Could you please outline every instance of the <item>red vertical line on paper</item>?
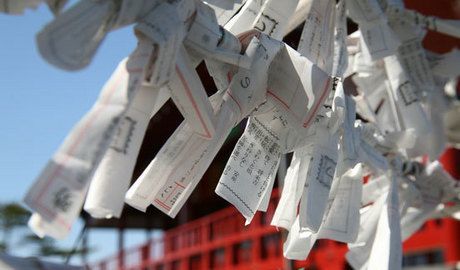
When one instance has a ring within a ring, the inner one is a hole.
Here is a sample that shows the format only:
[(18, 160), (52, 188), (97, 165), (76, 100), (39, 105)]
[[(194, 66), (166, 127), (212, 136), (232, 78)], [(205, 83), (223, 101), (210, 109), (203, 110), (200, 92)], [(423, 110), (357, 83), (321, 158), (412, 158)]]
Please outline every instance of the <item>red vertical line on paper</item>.
[(192, 106), (193, 106), (199, 118), (199, 119), (205, 130), (206, 134), (204, 134), (205, 137), (210, 138), (212, 137), (207, 127), (199, 110), (195, 100), (194, 101), (193, 97), (191, 93), (191, 90), (184, 77), (177, 65), (176, 66), (176, 71), (186, 91), (187, 96), (190, 100), (192, 102)]

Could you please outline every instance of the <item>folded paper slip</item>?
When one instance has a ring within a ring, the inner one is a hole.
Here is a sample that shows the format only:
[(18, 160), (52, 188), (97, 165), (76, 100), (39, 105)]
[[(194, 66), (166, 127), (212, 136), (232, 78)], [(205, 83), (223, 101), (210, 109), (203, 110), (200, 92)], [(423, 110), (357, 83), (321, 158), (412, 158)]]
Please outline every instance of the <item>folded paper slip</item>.
[(388, 194), (384, 194), (376, 200), (372, 205), (361, 209), (360, 226), (358, 235), (356, 241), (348, 244), (349, 251), (346, 254), (346, 258), (349, 264), (355, 269), (363, 269), (367, 264), (368, 260), (375, 237), (376, 232), (380, 214), (385, 206), (384, 206), (387, 199)]
[[(203, 138), (194, 132), (188, 124), (184, 122), (179, 126), (160, 150), (141, 175), (127, 192), (125, 200), (128, 204), (144, 212), (148, 206), (152, 203), (162, 211), (171, 216), (175, 216), (182, 206), (206, 170), (224, 141), (228, 133), (235, 123), (233, 119), (233, 115), (225, 105), (217, 112), (218, 118), (218, 136), (208, 140)], [(211, 99), (217, 106), (222, 98), (222, 93), (216, 93)]]
[(166, 86), (170, 94), (173, 101), (191, 128), (199, 135), (206, 139), (211, 139), (216, 131), (215, 130), (215, 118), (214, 111), (208, 99), (206, 92), (196, 71), (190, 60), (186, 48), (182, 46), (179, 48), (174, 75)]
[(392, 179), (391, 182), (387, 200), (380, 214), (374, 241), (372, 247), (368, 263), (368, 268), (372, 269), (393, 270), (402, 269), (402, 245), (399, 208), (398, 189), (397, 179), (394, 171), (390, 177)]
[(301, 227), (300, 222), (300, 214), (297, 218), (290, 230), (288, 237), (283, 246), (283, 253), (286, 258), (293, 259), (302, 260), (306, 259), (317, 239), (331, 239), (344, 242), (353, 242), (357, 236), (359, 228), (359, 210), (360, 206), (359, 202), (361, 189), (362, 167), (356, 166), (334, 182), (328, 201), (328, 206), (319, 231), (315, 233), (307, 228)]
[[(236, 179), (229, 181), (229, 175), (223, 174), (216, 189), (217, 194), (233, 204), (241, 211), (246, 218), (246, 223), (250, 222), (255, 212), (259, 207), (264, 208), (262, 202), (265, 195), (271, 189), (279, 162), (280, 154), (280, 148), (278, 142), (279, 138), (268, 130), (263, 124), (256, 119), (250, 119), (246, 133), (240, 140), (242, 151), (246, 151), (246, 154), (242, 153), (235, 154), (239, 151), (235, 148), (233, 158), (229, 160), (224, 171), (229, 169), (233, 175), (235, 170), (241, 170), (241, 175), (237, 171), (236, 178), (240, 175), (239, 181), (242, 185), (238, 187), (235, 185)], [(253, 112), (265, 99), (267, 84), (267, 71), (273, 59), (280, 49), (280, 42), (270, 39), (263, 34), (259, 35), (260, 41), (253, 39), (246, 50), (250, 50), (252, 44), (257, 45), (253, 64), (250, 70), (241, 70), (235, 74), (224, 99), (231, 104), (237, 114), (242, 118)], [(240, 196), (239, 192), (258, 194), (252, 198), (249, 204)], [(247, 190), (243, 189), (243, 185), (253, 178), (258, 176), (259, 180), (254, 180), (252, 186), (246, 186)], [(240, 164), (240, 168), (233, 166), (235, 162)], [(239, 162), (244, 159), (248, 162)], [(256, 132), (253, 134), (248, 132)]]
[(392, 95), (397, 111), (398, 115), (401, 119), (401, 124), (403, 129), (409, 129), (411, 128), (415, 130), (417, 134), (422, 134), (430, 132), (431, 126), (423, 109), (421, 103), (420, 98), (415, 91), (413, 83), (409, 79), (406, 72), (396, 56), (392, 56), (384, 58), (385, 67), (390, 85)]
[(150, 43), (141, 39), (140, 44), (127, 60), (122, 61), (104, 87), (96, 103), (86, 115), (79, 121), (66, 138), (63, 143), (46, 166), (36, 181), (29, 190), (24, 200), (26, 204), (48, 222), (56, 220), (64, 227), (69, 230), (73, 222), (79, 215), (90, 179), (110, 144), (112, 137), (116, 131), (140, 85), (144, 67), (146, 63), (145, 57), (138, 57), (142, 55), (148, 55), (152, 52)]
[(54, 221), (48, 221), (44, 219), (38, 214), (34, 212), (30, 218), (28, 222), (28, 226), (35, 234), (41, 238), (48, 236), (52, 237), (56, 239), (63, 239), (67, 236), (68, 232), (68, 228), (66, 226), (62, 226), (62, 222), (57, 219), (52, 220)]
[[(188, 127), (181, 125), (176, 131), (135, 183), (129, 190), (126, 196), (126, 201), (132, 206), (145, 211), (146, 207), (155, 201), (157, 197), (167, 193), (163, 191), (171, 191), (170, 187), (172, 179), (179, 183), (175, 191), (186, 189), (188, 184), (193, 189), (204, 173), (223, 142), (222, 138), (226, 137), (226, 132), (262, 102), (264, 97), (265, 85), (263, 70), (261, 67), (265, 66), (265, 71), (268, 66), (267, 59), (258, 56), (266, 52), (262, 49), (269, 46), (274, 47), (272, 54), (276, 53), (277, 43), (260, 36), (261, 40), (253, 38), (245, 52), (252, 52), (254, 61), (252, 69), (258, 72), (254, 74), (247, 70), (242, 68), (233, 77), (228, 90), (224, 95), (222, 105), (218, 114), (221, 119), (217, 122), (221, 126), (219, 137), (206, 143), (198, 139), (196, 135), (191, 134)], [(175, 204), (177, 198), (181, 193), (173, 197), (165, 195), (163, 200), (158, 199), (155, 204), (163, 206), (163, 210), (167, 211), (169, 215), (175, 215), (178, 210), (171, 212), (173, 206), (165, 203), (164, 199), (175, 198), (168, 204)], [(196, 158), (196, 166), (191, 163), (180, 170), (181, 165), (188, 164)], [(260, 42), (269, 44), (265, 47), (259, 46)], [(185, 174), (178, 178), (174, 178), (175, 174)], [(215, 101), (216, 105), (221, 103), (220, 99)], [(213, 97), (219, 97), (219, 93)], [(189, 157), (194, 154), (194, 158)], [(160, 170), (161, 175), (157, 174)], [(224, 112), (227, 116), (222, 115)]]
[(256, 118), (251, 118), (242, 136), (238, 141), (233, 151), (216, 188), (215, 192), (221, 197), (233, 204), (243, 215), (246, 219), (246, 224), (251, 221), (255, 213), (262, 203), (266, 193), (271, 191), (274, 180), (279, 163), (281, 154), (278, 142), (279, 138), (274, 134)]
[[(98, 1), (82, 0), (60, 14), (51, 22), (44, 27), (37, 35), (37, 45), (40, 53), (44, 59), (54, 66), (67, 70), (78, 70), (87, 66), (92, 60), (97, 50), (109, 31), (131, 24), (144, 18), (149, 13), (156, 12), (158, 18), (160, 14), (166, 15), (170, 9), (166, 8), (160, 1), (137, 1), (127, 0), (118, 2), (110, 0)], [(47, 1), (53, 11), (56, 12), (61, 8), (60, 1)], [(173, 26), (179, 26), (182, 24), (163, 23), (162, 27), (167, 28)], [(177, 16), (169, 16), (175, 20)], [(189, 3), (194, 1), (186, 1)]]
[(305, 184), (307, 171), (311, 156), (312, 146), (307, 146), (294, 151), (293, 158), (287, 172), (284, 182), (281, 195), (273, 217), (271, 223), (272, 226), (281, 227), (289, 231), (296, 219), (298, 206), (302, 195), (303, 187)]
[(316, 115), (319, 111), (329, 94), (332, 87), (332, 80), (327, 73), (322, 70), (289, 46), (285, 45), (274, 59), (269, 71), (269, 77), (267, 94), (267, 98), (280, 109), (283, 114), (292, 125), (295, 130), (301, 134), (306, 134), (307, 130), (314, 121)]
[(262, 1), (252, 0), (247, 0), (245, 4), (242, 6), (240, 11), (234, 16), (225, 24), (225, 28), (233, 34), (238, 35), (247, 31), (251, 29), (253, 24), (255, 21), (257, 16), (261, 11), (263, 5), (266, 0)]
[(308, 10), (306, 21), (303, 28), (297, 51), (330, 75), (332, 72), (334, 36), (335, 16), (336, 9), (335, 6), (335, 1), (331, 0), (313, 0), (308, 2), (307, 6)]
[[(152, 193), (153, 197), (152, 204), (163, 212), (174, 218), (189, 197), (201, 179), (227, 137), (234, 125), (233, 115), (231, 111), (224, 105), (218, 113), (218, 123), (215, 136), (210, 140), (205, 140), (195, 135), (196, 133), (188, 135), (190, 139), (187, 143), (191, 145), (191, 152), (182, 152), (175, 158), (180, 162), (169, 164), (170, 167), (174, 166), (169, 176), (164, 179), (160, 179), (154, 174), (150, 175), (154, 177), (150, 180), (159, 184), (159, 189), (157, 193)], [(190, 129), (187, 126), (183, 127), (185, 133), (190, 133)]]
[(299, 0), (286, 0), (282, 1), (274, 0), (267, 0), (263, 5), (260, 12), (257, 15), (252, 25), (252, 28), (256, 29), (263, 33), (267, 34), (269, 36), (278, 40), (282, 40), (282, 38), (288, 33), (286, 33), (290, 18), (292, 17), (295, 11), (298, 4)]
[(337, 146), (337, 136), (330, 134), (329, 130), (320, 125), (315, 125), (316, 131), (314, 144), (311, 159), (309, 163), (306, 185), (303, 188), (302, 198), (300, 204), (299, 212), (305, 214), (300, 216), (300, 226), (303, 228), (307, 228), (314, 232), (318, 231), (324, 216), (325, 211), (329, 194), (334, 177), (337, 164), (338, 151)]
[(89, 188), (85, 203), (84, 208), (90, 215), (96, 218), (103, 218), (120, 217), (123, 207), (125, 194), (128, 189), (141, 144), (151, 116), (155, 114), (169, 98), (169, 92), (165, 89), (155, 89), (147, 85), (143, 85), (134, 99), (132, 104), (121, 121), (108, 149), (94, 175)]
[(329, 195), (328, 208), (319, 232), (319, 238), (324, 239), (330, 239), (341, 242), (347, 243), (351, 243), (355, 241), (359, 231), (360, 215), (359, 211), (361, 207), (362, 180), (363, 170), (362, 166), (360, 164), (345, 172), (338, 180), (336, 188), (330, 192), (334, 194)]
[(39, 51), (43, 58), (53, 65), (66, 70), (77, 70), (85, 67), (90, 63), (106, 34), (109, 29), (108, 27), (111, 21), (111, 15), (115, 13), (115, 3), (112, 1), (80, 1), (50, 23), (41, 31), (37, 35), (37, 44)]

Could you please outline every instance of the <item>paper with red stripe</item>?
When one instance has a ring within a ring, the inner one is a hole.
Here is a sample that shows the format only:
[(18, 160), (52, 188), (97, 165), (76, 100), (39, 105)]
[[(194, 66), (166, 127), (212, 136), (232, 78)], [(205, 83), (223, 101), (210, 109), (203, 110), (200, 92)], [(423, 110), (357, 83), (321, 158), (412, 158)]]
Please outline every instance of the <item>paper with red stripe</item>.
[[(171, 173), (164, 179), (159, 179), (151, 170), (152, 182), (165, 182), (160, 187), (158, 191), (153, 198), (152, 204), (163, 212), (172, 217), (175, 217), (189, 197), (194, 189), (201, 179), (214, 158), (222, 146), (228, 134), (235, 124), (234, 115), (225, 104), (218, 113), (217, 123), (215, 136), (211, 140), (207, 140), (197, 135), (187, 124), (180, 127), (181, 131), (190, 138), (187, 142), (191, 150), (187, 152), (183, 151), (174, 159), (175, 163), (168, 165), (173, 167)], [(172, 145), (168, 142), (164, 145), (174, 150), (174, 137)]]
[[(59, 224), (60, 229), (68, 231), (80, 213), (83, 202), (91, 177), (109, 146), (111, 139), (138, 89), (142, 80), (142, 71), (148, 57), (141, 57), (152, 52), (150, 43), (142, 39), (138, 47), (128, 59), (122, 61), (104, 87), (97, 101), (88, 113), (79, 121), (66, 138), (61, 146), (48, 163), (36, 181), (30, 188), (24, 200), (29, 207), (36, 212), (48, 223)], [(52, 230), (44, 233), (52, 235)]]
[[(125, 201), (132, 206), (144, 212), (151, 203), (162, 211), (171, 216), (175, 216), (198, 182), (202, 177), (205, 171), (221, 146), (228, 133), (236, 122), (236, 115), (231, 112), (228, 106), (224, 106), (217, 112), (218, 118), (218, 127), (216, 135), (211, 140), (205, 139), (197, 134), (185, 121), (180, 125), (163, 146), (141, 175), (127, 192)], [(222, 93), (218, 93), (211, 97), (211, 100), (218, 110), (222, 98)]]
[(270, 68), (267, 94), (267, 98), (278, 107), (294, 129), (301, 134), (305, 134), (308, 127), (312, 124), (317, 113), (328, 96), (332, 86), (331, 79), (328, 74), (319, 68), (306, 58), (290, 47), (285, 45), (275, 58)]
[(187, 52), (185, 48), (182, 45), (178, 52), (174, 76), (166, 86), (169, 91), (173, 101), (189, 125), (197, 134), (206, 139), (211, 139), (215, 132), (215, 118), (214, 111), (208, 99), (206, 92), (196, 71), (194, 66), (192, 65)]

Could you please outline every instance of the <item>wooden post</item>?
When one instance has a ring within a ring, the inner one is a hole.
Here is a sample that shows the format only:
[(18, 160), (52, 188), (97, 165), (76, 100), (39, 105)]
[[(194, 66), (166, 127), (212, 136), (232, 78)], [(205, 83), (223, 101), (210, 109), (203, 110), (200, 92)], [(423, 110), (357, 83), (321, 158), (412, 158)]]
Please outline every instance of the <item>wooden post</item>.
[(124, 264), (124, 228), (119, 228), (118, 233), (118, 269), (123, 269), (125, 265)]

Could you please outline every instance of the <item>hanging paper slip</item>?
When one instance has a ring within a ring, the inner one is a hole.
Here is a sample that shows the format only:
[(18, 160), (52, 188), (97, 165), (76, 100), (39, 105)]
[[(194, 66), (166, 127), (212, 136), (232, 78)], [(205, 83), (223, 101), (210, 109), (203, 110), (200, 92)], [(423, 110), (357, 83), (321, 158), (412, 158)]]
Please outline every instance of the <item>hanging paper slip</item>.
[(361, 210), (360, 227), (358, 235), (356, 240), (354, 243), (348, 244), (349, 251), (346, 254), (346, 258), (349, 264), (355, 269), (366, 269), (371, 249), (375, 239), (375, 234), (379, 220), (380, 213), (381, 213), (387, 199), (387, 194), (383, 194), (380, 198), (371, 205)]
[(307, 146), (294, 152), (293, 158), (287, 172), (279, 201), (271, 222), (271, 226), (281, 227), (289, 231), (297, 215), (297, 209), (299, 204), (306, 178), (306, 173), (311, 157), (312, 146)]
[(365, 25), (360, 25), (360, 30), (362, 38), (361, 43), (362, 49), (364, 53), (369, 55), (372, 60), (377, 60), (391, 55), (395, 53), (399, 46), (400, 42), (395, 35), (392, 30), (387, 24), (382, 22), (378, 24), (373, 24), (369, 26)]
[(312, 123), (316, 115), (327, 97), (332, 86), (330, 77), (323, 71), (293, 49), (285, 45), (275, 58), (270, 68), (267, 94), (267, 98), (280, 109), (295, 129), (302, 134), (305, 134), (306, 130)]
[[(189, 159), (190, 155), (184, 155), (184, 153), (191, 153), (197, 147), (205, 147), (201, 150), (197, 150), (195, 154), (199, 154), (196, 158), (197, 162), (195, 167), (193, 162), (186, 166), (192, 166), (185, 178), (179, 177), (186, 184), (193, 188), (199, 180), (223, 141), (226, 132), (256, 107), (262, 103), (264, 97), (266, 82), (263, 75), (274, 55), (277, 51), (277, 42), (268, 39), (264, 36), (259, 36), (260, 40), (256, 38), (252, 39), (246, 50), (249, 55), (253, 56), (254, 62), (250, 70), (240, 69), (233, 78), (228, 90), (224, 95), (222, 107), (228, 115), (220, 117), (231, 117), (223, 120), (222, 118), (219, 124), (224, 125), (219, 132), (223, 132), (218, 139), (210, 141), (209, 145), (201, 142), (194, 143), (189, 133), (180, 132), (185, 128), (179, 127), (172, 136), (171, 142), (175, 146), (169, 147), (168, 143), (160, 151), (144, 172), (127, 193), (126, 199), (129, 204), (139, 209), (144, 210), (155, 199), (154, 197), (161, 192), (162, 187), (167, 188), (171, 183), (166, 182), (176, 169), (180, 171), (177, 166), (184, 160)], [(171, 215), (178, 212), (170, 212), (172, 206), (157, 201), (158, 206), (161, 204)], [(151, 176), (153, 171), (157, 176), (159, 171), (163, 172), (161, 176), (158, 176), (161, 182), (155, 182), (156, 177)], [(181, 206), (192, 190), (189, 190), (183, 201), (177, 206)], [(205, 151), (209, 151), (209, 155), (202, 156)], [(208, 145), (211, 149), (205, 150)], [(186, 185), (181, 188), (186, 189)]]
[(394, 56), (384, 58), (387, 75), (391, 86), (392, 94), (399, 116), (402, 120), (402, 124), (405, 129), (413, 128), (418, 134), (422, 134), (430, 132), (430, 125), (427, 119), (426, 115), (421, 106), (419, 97), (415, 91), (412, 84), (406, 74), (397, 58)]
[(120, 217), (123, 207), (125, 194), (131, 182), (132, 175), (143, 138), (151, 116), (157, 112), (169, 98), (168, 90), (164, 89), (155, 89), (149, 86), (143, 85), (138, 93), (135, 97), (130, 107), (121, 121), (109, 147), (94, 175), (90, 185), (85, 203), (84, 208), (90, 215), (96, 218), (103, 218)]
[(216, 193), (234, 205), (239, 210), (249, 223), (252, 219), (262, 200), (268, 187), (272, 185), (279, 163), (280, 154), (279, 139), (276, 135), (272, 134), (264, 125), (255, 118), (251, 118), (242, 137), (239, 140), (227, 164), (216, 188)]
[[(235, 122), (231, 120), (225, 119), (222, 117), (232, 117), (232, 114), (225, 110), (226, 116), (221, 113), (218, 114), (221, 121), (218, 122), (221, 127), (219, 131), (219, 136), (208, 141), (197, 134), (184, 121), (170, 137), (147, 167), (131, 187), (126, 194), (125, 201), (134, 208), (145, 211), (148, 206), (153, 203), (161, 210), (167, 214), (173, 216), (171, 210), (178, 198), (188, 186), (194, 187), (201, 178), (220, 146), (223, 134), (228, 131), (227, 125), (233, 126)], [(176, 197), (169, 197), (165, 196), (160, 200), (156, 201), (155, 197), (166, 189), (170, 185), (174, 185), (169, 189), (169, 193), (177, 191)], [(220, 105), (222, 97), (222, 93), (216, 93), (211, 99), (215, 106)], [(188, 196), (188, 194), (178, 207), (179, 210), (183, 203)], [(178, 214), (176, 210), (174, 214)]]
[(156, 6), (135, 26), (135, 30), (141, 32), (152, 41), (155, 53), (150, 57), (146, 73), (146, 81), (156, 87), (161, 86), (168, 82), (175, 73), (176, 69), (176, 58), (182, 45), (182, 42), (185, 37), (185, 25), (180, 19), (176, 7), (163, 1), (161, 4)]
[[(218, 123), (215, 136), (210, 140), (205, 140), (193, 134), (188, 127), (184, 127), (185, 134), (189, 133), (190, 139), (187, 144), (191, 145), (190, 152), (181, 152), (176, 158), (180, 163), (169, 164), (174, 166), (174, 170), (171, 171), (171, 174), (161, 179), (150, 179), (159, 185), (164, 182), (159, 188), (158, 192), (154, 193), (152, 204), (163, 212), (174, 218), (189, 197), (209, 166), (224, 142), (227, 136), (234, 124), (232, 112), (224, 105), (218, 115)], [(151, 172), (153, 177), (159, 173)]]
[(288, 259), (293, 260), (305, 260), (313, 247), (317, 239), (317, 234), (307, 229), (300, 227), (299, 215), (296, 219), (294, 222), (287, 238), (283, 245), (283, 256)]
[(207, 139), (211, 139), (216, 131), (214, 125), (215, 120), (214, 111), (209, 101), (205, 90), (198, 75), (190, 61), (187, 52), (183, 46), (179, 49), (175, 71), (175, 75), (166, 86), (170, 93), (172, 99), (191, 128), (199, 135)]
[(402, 269), (402, 245), (400, 225), (399, 205), (398, 194), (398, 183), (394, 172), (392, 172), (389, 193), (385, 204), (380, 215), (375, 236), (375, 238), (369, 258), (368, 269), (372, 269), (393, 270)]
[(126, 60), (122, 61), (103, 89), (96, 103), (92, 108), (73, 129), (59, 149), (51, 159), (34, 184), (29, 190), (24, 200), (27, 205), (39, 214), (47, 222), (59, 221), (61, 226), (69, 230), (72, 223), (79, 215), (90, 179), (110, 144), (112, 136), (116, 131), (119, 124), (137, 91), (140, 85), (145, 58), (138, 55), (149, 55), (151, 51), (151, 44), (141, 39), (139, 45), (132, 55)]
[(299, 42), (298, 52), (330, 75), (332, 71), (333, 48), (334, 32), (335, 10), (335, 1), (331, 0), (313, 0), (308, 2), (308, 8), (309, 10), (306, 17), (306, 21), (303, 28), (301, 38)]
[(47, 236), (53, 237), (55, 239), (64, 239), (68, 234), (68, 228), (62, 225), (60, 221), (56, 219), (52, 221), (48, 221), (44, 219), (37, 213), (33, 213), (30, 218), (28, 222), (28, 226), (38, 237), (43, 238)]
[(249, 58), (244, 55), (240, 54), (240, 51), (234, 51), (233, 48), (235, 43), (239, 43), (237, 38), (218, 24), (213, 10), (205, 4), (201, 4), (197, 6), (197, 10), (193, 22), (189, 28), (185, 42), (186, 45), (200, 54), (201, 58), (211, 58), (234, 65), (245, 68), (249, 68), (251, 62)]
[(344, 242), (351, 242), (355, 240), (357, 236), (359, 227), (359, 212), (360, 202), (359, 202), (361, 187), (362, 168), (358, 166), (347, 173), (335, 182), (330, 194), (328, 201), (328, 206), (319, 231), (315, 233), (307, 228), (302, 228), (300, 224), (300, 214), (291, 228), (287, 239), (283, 247), (285, 256), (290, 259), (302, 260), (306, 259), (317, 239), (331, 239)]
[(257, 16), (261, 11), (263, 5), (266, 0), (247, 0), (245, 4), (244, 4), (239, 12), (225, 24), (225, 28), (233, 34), (238, 35), (251, 29), (251, 27), (255, 21)]
[(361, 165), (357, 165), (356, 167), (350, 170), (340, 177), (335, 193), (332, 199), (333, 200), (327, 212), (327, 216), (321, 226), (319, 234), (321, 238), (331, 239), (342, 242), (349, 243), (354, 242), (357, 237), (359, 229), (360, 215), (359, 210), (361, 206), (362, 180), (363, 170)]
[(260, 13), (258, 13), (252, 26), (252, 27), (264, 33), (273, 38), (280, 40), (284, 37), (289, 21), (295, 10), (299, 1), (300, 0), (287, 0), (283, 1), (273, 0), (267, 0), (262, 7)]
[(332, 71), (331, 75), (341, 78), (348, 76), (343, 76), (347, 69), (348, 63), (348, 54), (346, 41), (347, 37), (347, 18), (346, 13), (345, 0), (340, 0), (336, 6), (335, 19), (334, 38)]
[(37, 34), (37, 44), (40, 54), (50, 63), (60, 68), (68, 70), (77, 70), (83, 68), (89, 64), (99, 46), (110, 28), (111, 17), (115, 12), (115, 3), (112, 1), (93, 1), (85, 0), (79, 2), (60, 15)]
[(409, 80), (414, 86), (415, 91), (417, 91), (418, 95), (423, 95), (423, 92), (430, 93), (434, 91), (434, 80), (432, 72), (426, 57), (424, 48), (422, 46), (422, 40), (418, 38), (414, 38), (414, 39), (404, 42), (399, 46), (398, 51), (397, 57), (400, 62), (403, 69), (406, 73)]
[(329, 130), (319, 125), (316, 126), (315, 144), (312, 156), (312, 160), (309, 165), (306, 185), (305, 185), (299, 210), (300, 214), (300, 226), (303, 228), (308, 228), (314, 232), (318, 231), (322, 221), (326, 207), (332, 182), (334, 176), (337, 163), (337, 137), (334, 135), (329, 133)]

